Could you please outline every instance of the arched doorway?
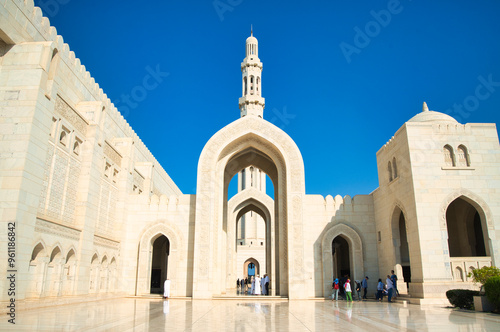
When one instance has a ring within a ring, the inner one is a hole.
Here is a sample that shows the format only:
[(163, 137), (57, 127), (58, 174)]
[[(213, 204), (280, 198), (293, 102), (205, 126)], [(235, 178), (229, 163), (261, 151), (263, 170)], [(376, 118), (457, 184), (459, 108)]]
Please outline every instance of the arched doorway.
[(341, 223), (334, 225), (329, 225), (325, 230), (321, 241), (323, 278), (323, 289), (322, 287), (323, 296), (328, 297), (332, 295), (332, 281), (337, 277), (341, 278), (347, 273), (352, 280), (361, 280), (364, 276), (364, 269), (363, 250), (361, 238), (355, 230), (346, 224)]
[(484, 223), (481, 219), (479, 212), (474, 206), (463, 198), (459, 197), (450, 203), (446, 211), (446, 222), (448, 234), (448, 244), (450, 257), (480, 257), (489, 256), (489, 249), (484, 237), (487, 237), (485, 233), (486, 228)]
[[(233, 289), (237, 278), (247, 277), (248, 272), (245, 264), (248, 260), (248, 256), (254, 259), (258, 268), (256, 272), (260, 275), (267, 274), (270, 279), (270, 289), (275, 289), (275, 281), (276, 277), (275, 270), (276, 266), (275, 259), (275, 252), (276, 244), (271, 234), (274, 234), (275, 223), (273, 222), (274, 210), (274, 200), (263, 192), (253, 188), (248, 188), (235, 195), (228, 203), (227, 254), (226, 263), (226, 289)], [(246, 215), (250, 212), (259, 215), (264, 225), (264, 233), (263, 240), (246, 246), (240, 245), (237, 235), (238, 224), (242, 216)]]
[[(196, 203), (196, 221), (193, 278), (193, 298), (208, 298), (224, 293), (225, 285), (218, 282), (226, 277), (225, 260), (228, 244), (225, 240), (228, 224), (233, 223), (228, 220), (228, 187), (231, 179), (240, 171), (248, 167), (253, 166), (263, 171), (272, 180), (274, 191), (274, 231), (271, 237), (276, 241), (274, 246), (276, 290), (278, 295), (294, 298), (303, 298), (307, 296), (304, 291), (306, 283), (313, 283), (305, 274), (304, 256), (303, 225), (302, 220), (303, 198), (305, 194), (303, 161), (298, 148), (288, 135), (272, 124), (260, 118), (250, 116), (246, 116), (235, 121), (222, 129), (211, 138), (202, 151), (198, 167)], [(289, 279), (290, 271), (294, 271), (293, 280)]]
[(351, 277), (351, 271), (349, 249), (349, 245), (347, 241), (343, 236), (339, 235), (332, 242), (332, 248), (333, 276), (340, 278), (347, 276)]
[(258, 261), (252, 258), (249, 258), (249, 259), (245, 261), (243, 268), (244, 272), (245, 272), (244, 276), (245, 278), (258, 275), (260, 274), (260, 265)]
[(151, 278), (150, 293), (163, 293), (163, 287), (164, 283), (167, 278), (168, 266), (168, 259), (170, 252), (170, 242), (165, 235), (161, 235), (154, 240), (152, 244), (152, 250), (151, 273)]
[(411, 281), (411, 274), (410, 253), (407, 232), (407, 222), (404, 213), (398, 205), (396, 207), (393, 213), (391, 225), (392, 225), (392, 234), (395, 258), (395, 271), (398, 276), (398, 284), (402, 281), (406, 283), (406, 289), (402, 289), (398, 288), (399, 292), (405, 293), (408, 288)]
[[(174, 225), (166, 221), (162, 221), (146, 228), (140, 236), (140, 240), (138, 244), (138, 258), (136, 268), (136, 274), (135, 295), (142, 295), (151, 294), (152, 288), (153, 260), (161, 262), (153, 267), (160, 266), (160, 289), (156, 287), (155, 292), (159, 293), (162, 292), (163, 286), (162, 280), (166, 280), (166, 275), (171, 282), (171, 296), (177, 296), (180, 290), (186, 289), (186, 293), (179, 293), (190, 297), (192, 290), (188, 281), (178, 275), (179, 257), (183, 257), (186, 250), (183, 244), (185, 242), (182, 238), (182, 232)], [(152, 259), (154, 254), (158, 255), (161, 257)], [(165, 239), (168, 240), (168, 252), (167, 245)], [(154, 284), (158, 287), (158, 280)], [(162, 263), (161, 252), (164, 258)]]

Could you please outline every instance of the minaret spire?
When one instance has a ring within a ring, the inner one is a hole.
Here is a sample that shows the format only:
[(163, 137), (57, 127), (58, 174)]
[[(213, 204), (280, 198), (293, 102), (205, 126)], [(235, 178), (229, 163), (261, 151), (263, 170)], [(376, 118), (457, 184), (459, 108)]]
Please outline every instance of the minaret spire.
[(240, 115), (243, 117), (249, 115), (256, 116), (262, 118), (263, 116), (263, 110), (265, 106), (265, 99), (261, 97), (262, 90), (261, 83), (262, 70), (263, 66), (258, 56), (258, 41), (253, 35), (253, 25), (251, 25), (251, 36), (246, 39), (246, 56), (241, 64), (242, 78), (242, 96), (239, 100)]

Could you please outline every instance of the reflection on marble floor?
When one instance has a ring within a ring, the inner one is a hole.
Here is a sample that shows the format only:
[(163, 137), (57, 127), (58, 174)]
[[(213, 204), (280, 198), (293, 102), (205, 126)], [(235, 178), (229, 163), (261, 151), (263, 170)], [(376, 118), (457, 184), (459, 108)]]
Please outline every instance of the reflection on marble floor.
[(124, 298), (118, 299), (21, 311), (17, 312), (15, 329), (5, 318), (0, 323), (0, 330), (49, 331), (231, 331), (371, 331), (500, 331), (500, 315), (470, 312), (445, 308), (410, 305), (406, 306), (398, 303), (380, 303), (372, 301), (351, 303), (326, 301), (282, 301), (270, 302), (227, 300), (172, 300)]

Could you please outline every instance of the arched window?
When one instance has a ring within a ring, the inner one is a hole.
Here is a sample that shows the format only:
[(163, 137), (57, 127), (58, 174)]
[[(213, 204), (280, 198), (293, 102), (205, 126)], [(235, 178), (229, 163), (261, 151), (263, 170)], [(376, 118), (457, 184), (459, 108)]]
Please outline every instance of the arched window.
[(393, 179), (393, 176), (391, 163), (389, 160), (388, 165), (388, 169), (389, 181), (390, 183)]
[(394, 176), (393, 176), (395, 180), (398, 176), (398, 173), (397, 168), (396, 159), (397, 158), (393, 157), (392, 165), (393, 171)]
[(80, 151), (80, 144), (78, 140), (76, 140), (73, 147), (73, 152), (77, 155), (79, 155)]
[(449, 167), (454, 167), (455, 165), (455, 160), (453, 150), (451, 146), (449, 145), (445, 145), (443, 148), (443, 153), (444, 157), (445, 165)]
[(257, 77), (256, 91), (257, 95), (260, 95), (260, 88), (259, 90), (260, 82), (260, 77)]
[(457, 281), (464, 281), (462, 270), (460, 267), (455, 267), (454, 279)]
[(244, 96), (247, 95), (247, 78), (245, 75), (244, 80)]
[(467, 149), (464, 145), (460, 145), (457, 150), (458, 158), (458, 166), (464, 167), (468, 167), (470, 166), (470, 162), (468, 153)]
[(250, 76), (250, 94), (253, 95), (254, 93), (254, 76)]
[(61, 144), (66, 145), (67, 145), (68, 141), (68, 135), (66, 131), (64, 130), (62, 130), (59, 138)]

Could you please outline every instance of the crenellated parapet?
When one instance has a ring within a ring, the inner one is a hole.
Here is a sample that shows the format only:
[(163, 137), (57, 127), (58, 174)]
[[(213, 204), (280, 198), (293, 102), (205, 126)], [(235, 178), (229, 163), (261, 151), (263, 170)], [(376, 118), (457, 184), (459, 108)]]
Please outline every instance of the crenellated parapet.
[(186, 213), (190, 209), (190, 205), (194, 199), (195, 195), (182, 195), (178, 196), (174, 195), (166, 196), (168, 195), (158, 195), (160, 196), (154, 194), (150, 196), (145, 193), (139, 195), (135, 194), (129, 195), (128, 204), (137, 204), (145, 208), (140, 211), (179, 213)]
[(373, 203), (371, 195), (356, 195), (352, 199), (350, 195), (343, 196), (337, 195), (334, 197), (328, 194), (324, 199), (325, 211), (334, 213), (339, 212), (355, 212), (358, 210), (364, 211), (366, 205), (372, 205)]

